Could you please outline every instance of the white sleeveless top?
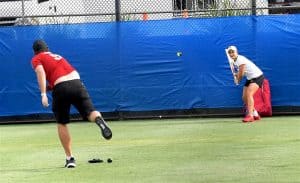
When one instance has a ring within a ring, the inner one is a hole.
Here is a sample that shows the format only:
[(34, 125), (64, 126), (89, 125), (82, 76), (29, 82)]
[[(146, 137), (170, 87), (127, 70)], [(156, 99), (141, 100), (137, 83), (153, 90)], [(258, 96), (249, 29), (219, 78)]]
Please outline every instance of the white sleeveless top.
[(255, 64), (245, 57), (241, 55), (238, 55), (238, 56), (234, 63), (236, 65), (239, 67), (241, 65), (245, 64), (245, 70), (244, 75), (246, 76), (247, 80), (252, 80), (250, 79), (256, 78), (262, 75), (263, 73)]

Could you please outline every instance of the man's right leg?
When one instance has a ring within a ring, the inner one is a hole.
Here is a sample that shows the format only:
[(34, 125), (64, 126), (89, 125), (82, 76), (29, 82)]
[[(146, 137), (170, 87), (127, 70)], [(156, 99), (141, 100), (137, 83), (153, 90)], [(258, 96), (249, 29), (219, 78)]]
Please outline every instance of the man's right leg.
[(100, 112), (96, 111), (92, 111), (89, 115), (88, 117), (89, 121), (95, 122), (100, 128), (102, 133), (102, 135), (106, 140), (110, 140), (112, 137), (112, 133), (111, 129), (110, 129), (105, 121), (101, 115)]
[(71, 145), (71, 137), (68, 128), (66, 124), (57, 124), (58, 133), (60, 141), (64, 149), (66, 156), (66, 163), (65, 167), (69, 168), (73, 168), (76, 167), (75, 160), (72, 154)]
[(75, 81), (72, 87), (72, 88), (78, 92), (72, 97), (76, 99), (72, 101), (72, 103), (76, 108), (84, 119), (88, 119), (89, 121), (94, 122), (100, 127), (102, 134), (103, 137), (108, 140), (112, 138), (112, 133), (110, 129), (102, 117), (99, 111), (96, 111), (94, 107), (90, 97), (85, 87), (81, 81), (77, 80), (78, 81)]

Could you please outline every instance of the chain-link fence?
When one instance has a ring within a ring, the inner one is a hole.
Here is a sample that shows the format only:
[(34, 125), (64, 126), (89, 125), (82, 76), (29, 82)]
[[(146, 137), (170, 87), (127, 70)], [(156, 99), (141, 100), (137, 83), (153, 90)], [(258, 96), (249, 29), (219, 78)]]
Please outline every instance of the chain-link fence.
[(236, 16), (249, 15), (262, 15), (277, 14), (300, 13), (300, 0), (133, 0), (103, 0), (99, 1), (93, 0), (67, 0), (63, 1), (57, 0), (0, 0), (0, 26), (17, 25), (30, 25), (53, 24), (81, 23), (90, 22), (134, 21), (145, 20), (153, 20), (179, 18)]

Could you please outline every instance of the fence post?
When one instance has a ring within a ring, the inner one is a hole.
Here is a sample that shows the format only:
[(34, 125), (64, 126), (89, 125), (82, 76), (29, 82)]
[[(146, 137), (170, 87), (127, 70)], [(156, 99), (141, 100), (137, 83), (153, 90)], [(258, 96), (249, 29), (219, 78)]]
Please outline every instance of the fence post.
[(256, 4), (256, 0), (252, 0), (252, 15), (256, 15), (256, 6), (257, 8)]
[(25, 16), (24, 18), (25, 14), (25, 7), (24, 0), (22, 0), (22, 20), (21, 21), (24, 26), (25, 22)]
[(118, 23), (121, 19), (120, 10), (120, 0), (115, 0), (115, 12), (116, 20)]

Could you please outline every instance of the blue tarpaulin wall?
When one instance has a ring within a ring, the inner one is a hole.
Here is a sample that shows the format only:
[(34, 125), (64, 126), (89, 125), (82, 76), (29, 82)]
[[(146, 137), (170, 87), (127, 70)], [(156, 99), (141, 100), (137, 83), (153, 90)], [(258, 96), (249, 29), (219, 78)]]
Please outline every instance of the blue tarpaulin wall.
[[(34, 40), (40, 38), (45, 39), (52, 52), (60, 54), (69, 60), (78, 70), (92, 98), (97, 109), (103, 112), (122, 111), (140, 111), (206, 108), (229, 108), (242, 106), (241, 95), (243, 86), (234, 86), (224, 49), (230, 45), (235, 45), (239, 48), (239, 52), (253, 61), (261, 68), (271, 84), (273, 106), (300, 106), (300, 15), (284, 15), (280, 16), (238, 17), (198, 19), (181, 19), (154, 21), (141, 21), (133, 22), (36, 26), (0, 27), (0, 116), (21, 115), (45, 113), (51, 113), (51, 108), (44, 109), (41, 104), (39, 92), (35, 74), (31, 67), (30, 61), (33, 55), (31, 46)], [(178, 57), (178, 52), (183, 54)]]

